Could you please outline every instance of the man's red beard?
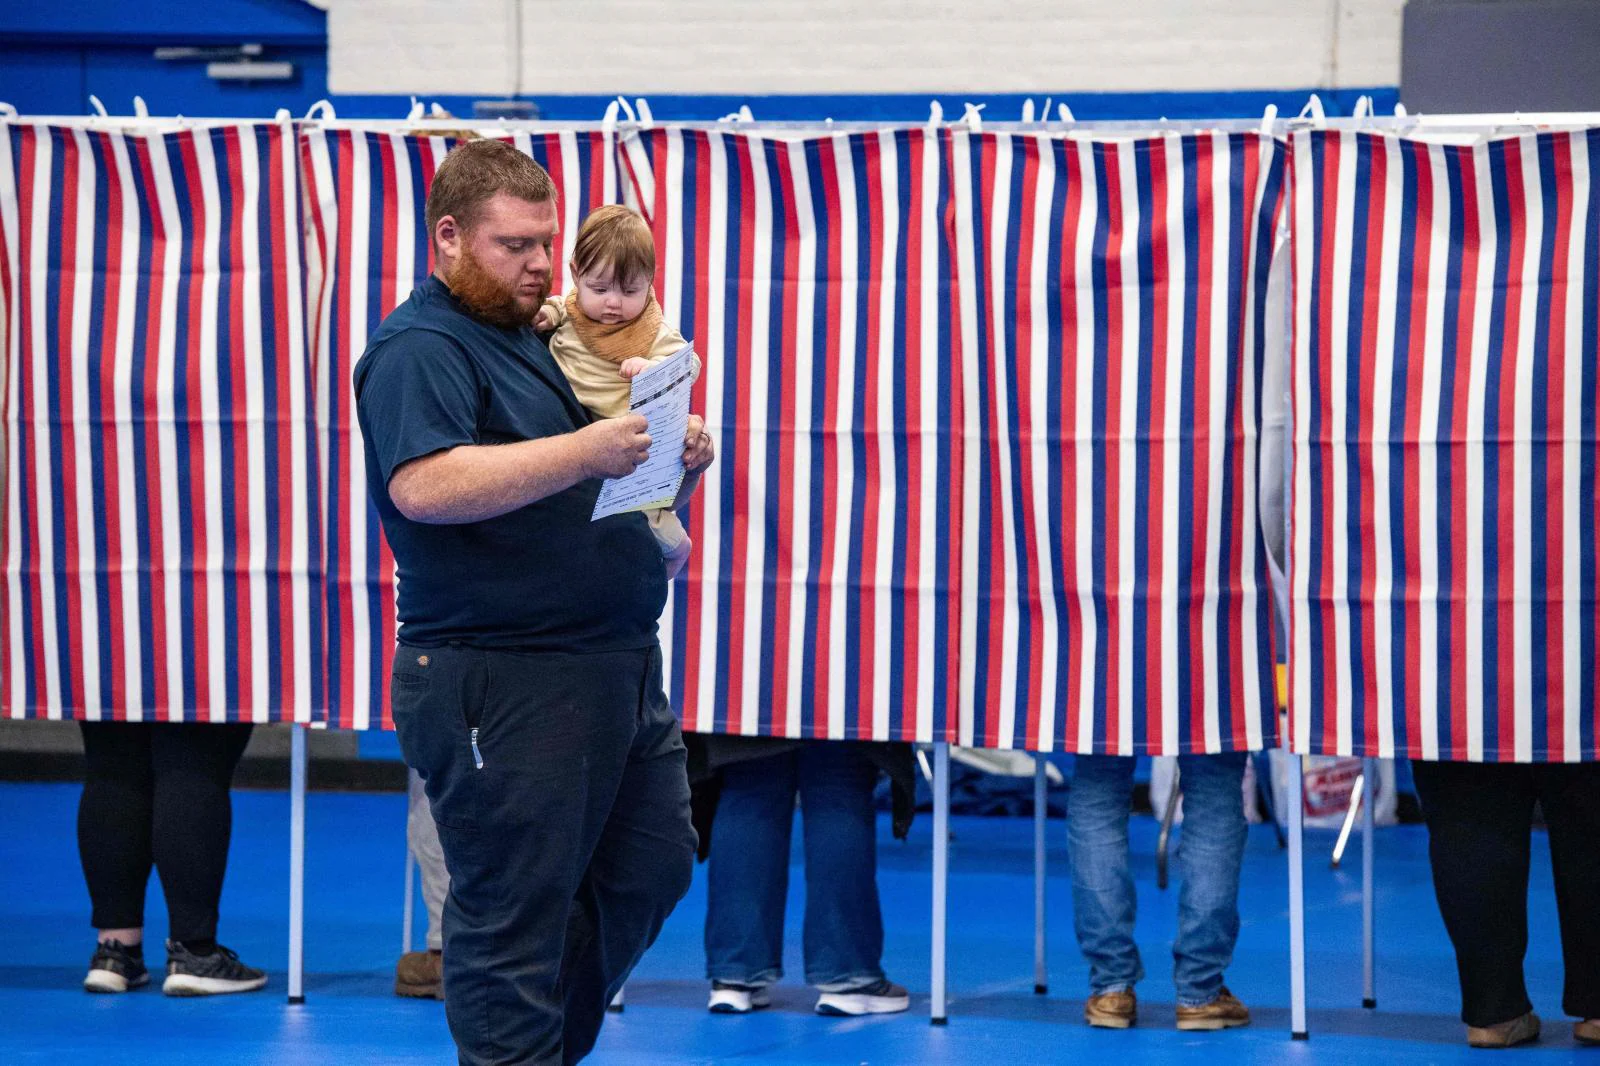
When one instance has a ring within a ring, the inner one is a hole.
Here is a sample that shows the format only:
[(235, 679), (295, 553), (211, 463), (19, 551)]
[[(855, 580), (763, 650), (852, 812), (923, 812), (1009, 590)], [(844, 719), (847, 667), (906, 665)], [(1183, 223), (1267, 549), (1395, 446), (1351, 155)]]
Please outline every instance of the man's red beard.
[(486, 269), (468, 248), (463, 247), (454, 267), (445, 279), (452, 292), (474, 316), (489, 324), (500, 328), (513, 329), (531, 325), (548, 293), (548, 280), (542, 283), (539, 291), (525, 303), (517, 297), (515, 288), (506, 284)]

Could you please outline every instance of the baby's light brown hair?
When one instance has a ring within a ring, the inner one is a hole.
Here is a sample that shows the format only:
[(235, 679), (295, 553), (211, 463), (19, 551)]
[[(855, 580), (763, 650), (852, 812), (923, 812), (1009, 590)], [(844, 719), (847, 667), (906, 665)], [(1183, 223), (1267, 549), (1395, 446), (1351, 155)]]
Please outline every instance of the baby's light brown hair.
[(639, 214), (622, 205), (606, 205), (597, 208), (586, 217), (573, 244), (570, 263), (574, 277), (610, 269), (613, 282), (619, 284), (634, 281), (649, 283), (654, 279), (656, 260), (653, 238), (648, 226)]

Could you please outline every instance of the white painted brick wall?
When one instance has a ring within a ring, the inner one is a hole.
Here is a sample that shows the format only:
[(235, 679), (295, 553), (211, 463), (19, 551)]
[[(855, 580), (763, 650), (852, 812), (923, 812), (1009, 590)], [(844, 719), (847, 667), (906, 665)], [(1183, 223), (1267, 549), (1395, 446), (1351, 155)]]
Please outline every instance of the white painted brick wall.
[[(678, 93), (693, 94), (1119, 91), (1190, 91), (1392, 85), (1398, 83), (1401, 0), (841, 0), (331, 0), (329, 88), (339, 93)], [(520, 4), (522, 46), (519, 85), (513, 32)]]
[(332, 0), (329, 9), (329, 89), (337, 93), (505, 94), (511, 90), (515, 61), (513, 0)]

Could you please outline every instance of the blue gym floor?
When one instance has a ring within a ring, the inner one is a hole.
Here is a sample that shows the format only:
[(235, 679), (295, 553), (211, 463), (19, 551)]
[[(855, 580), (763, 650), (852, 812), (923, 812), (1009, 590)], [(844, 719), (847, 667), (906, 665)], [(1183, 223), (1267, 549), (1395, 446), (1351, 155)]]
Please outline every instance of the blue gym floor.
[[(1114, 1056), (1118, 1066), (1171, 1061), (1424, 1062), (1479, 1061), (1462, 1043), (1453, 960), (1432, 897), (1421, 827), (1380, 829), (1378, 846), (1379, 1012), (1360, 1009), (1360, 849), (1340, 872), (1329, 870), (1330, 833), (1309, 834), (1307, 873), (1312, 1037), (1306, 1044), (1289, 1041), (1286, 867), (1269, 826), (1252, 827), (1240, 898), (1244, 925), (1228, 984), (1254, 1011), (1252, 1028), (1217, 1034), (1178, 1034), (1171, 1026), (1170, 944), (1176, 892), (1154, 888), (1154, 820), (1136, 817), (1133, 835), (1140, 900), (1139, 940), (1150, 975), (1141, 986), (1141, 1025), (1127, 1033), (1090, 1030), (1080, 1020), (1086, 973), (1072, 939), (1063, 822), (1051, 822), (1050, 996), (1032, 994), (1032, 822), (1026, 818), (955, 818), (952, 850), (949, 1026), (933, 1029), (927, 1019), (931, 819), (920, 816), (908, 843), (893, 842), (882, 818), (880, 881), (887, 926), (886, 969), (914, 992), (911, 1013), (867, 1019), (824, 1019), (810, 1013), (814, 996), (791, 976), (768, 1012), (742, 1017), (708, 1015), (700, 941), (705, 893), (701, 876), (629, 984), (626, 1013), (611, 1019), (591, 1060), (598, 1064), (782, 1063), (787, 1064), (1004, 1063), (1008, 1066)], [(285, 1005), (288, 801), (282, 792), (236, 792), (232, 858), (223, 905), (221, 939), (272, 975), (265, 992), (206, 1000), (168, 999), (152, 988), (120, 996), (89, 996), (78, 986), (93, 946), (74, 833), (78, 786), (0, 784), (0, 1063), (376, 1064), (454, 1061), (441, 1003), (395, 999), (390, 984), (400, 941), (404, 799), (395, 794), (311, 794), (308, 813), (306, 1005)], [(1561, 967), (1547, 851), (1541, 838), (1535, 850), (1527, 981), (1547, 1031), (1540, 1046), (1514, 1052), (1518, 1061), (1600, 1063), (1600, 1050), (1579, 1051), (1559, 1010)], [(148, 905), (151, 965), (160, 965), (166, 916), (155, 882)], [(804, 877), (795, 870), (787, 962), (799, 973), (798, 915)]]

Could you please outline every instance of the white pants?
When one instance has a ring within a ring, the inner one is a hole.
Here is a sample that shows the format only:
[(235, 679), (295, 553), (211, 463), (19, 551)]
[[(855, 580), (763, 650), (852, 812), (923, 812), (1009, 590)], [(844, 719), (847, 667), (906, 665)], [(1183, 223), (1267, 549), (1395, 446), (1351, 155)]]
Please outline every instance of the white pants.
[(421, 871), (422, 893), (428, 917), (426, 942), (429, 950), (442, 950), (442, 907), (449, 888), (449, 878), (437, 832), (421, 778), (415, 771), (408, 771), (409, 786), (408, 793), (407, 844)]

